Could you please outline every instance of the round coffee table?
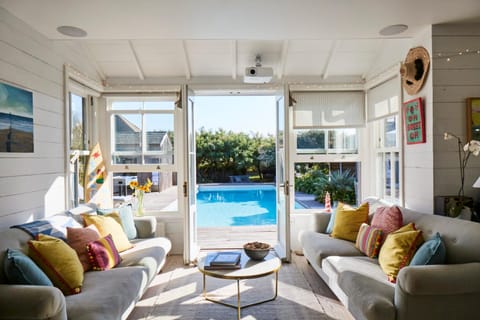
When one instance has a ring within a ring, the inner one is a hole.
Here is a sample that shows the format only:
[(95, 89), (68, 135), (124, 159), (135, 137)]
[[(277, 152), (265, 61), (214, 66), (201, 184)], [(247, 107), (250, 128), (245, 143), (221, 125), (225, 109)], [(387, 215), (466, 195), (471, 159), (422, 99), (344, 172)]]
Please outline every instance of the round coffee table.
[[(281, 260), (272, 253), (270, 253), (262, 260), (251, 260), (243, 251), (240, 263), (241, 267), (238, 269), (217, 269), (213, 270), (209, 269), (205, 269), (205, 263), (206, 257), (200, 258), (198, 262), (198, 269), (203, 275), (203, 295), (206, 300), (237, 309), (237, 315), (239, 320), (241, 317), (241, 309), (267, 302), (276, 299), (278, 292), (278, 272), (281, 267)], [(259, 278), (267, 276), (272, 274), (275, 274), (275, 280), (274, 293), (273, 297), (263, 300), (245, 305), (241, 305), (240, 280)], [(236, 280), (237, 284), (237, 303), (236, 305), (213, 299), (208, 296), (206, 290), (206, 276), (224, 279)]]

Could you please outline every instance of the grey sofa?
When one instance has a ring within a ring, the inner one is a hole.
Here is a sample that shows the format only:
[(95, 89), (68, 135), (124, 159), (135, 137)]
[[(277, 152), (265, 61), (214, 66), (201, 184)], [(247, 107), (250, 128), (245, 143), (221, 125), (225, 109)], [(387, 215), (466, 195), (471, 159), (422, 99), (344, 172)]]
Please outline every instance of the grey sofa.
[[(155, 237), (156, 221), (154, 217), (140, 217), (135, 219), (135, 226), (138, 234), (137, 239), (131, 240), (135, 247), (121, 253), (122, 261), (118, 266), (110, 270), (102, 271), (89, 271), (84, 274), (84, 280), (81, 293), (65, 296), (57, 287), (17, 285), (7, 284), (3, 268), (0, 268), (0, 319), (38, 319), (61, 320), (114, 320), (125, 319), (133, 309), (136, 303), (141, 297), (155, 276), (165, 264), (167, 255), (171, 248), (171, 244), (168, 239), (161, 237)], [(0, 266), (2, 266), (6, 248), (19, 249), (27, 253), (27, 241), (33, 238), (23, 230), (12, 228), (0, 232)]]
[[(331, 214), (315, 213), (315, 230), (305, 231), (299, 235), (306, 259), (356, 319), (380, 320), (451, 319), (480, 319), (480, 311), (477, 307), (480, 300), (480, 223), (417, 212), (400, 207), (403, 216), (403, 224), (414, 222), (417, 228), (423, 231), (423, 237), (427, 240), (434, 236), (436, 232), (440, 232), (446, 247), (446, 265), (408, 266), (400, 270), (396, 284), (390, 283), (378, 264), (378, 260), (365, 257), (352, 242), (331, 238), (325, 231)], [(371, 215), (380, 206), (391, 205), (379, 199), (369, 197)]]

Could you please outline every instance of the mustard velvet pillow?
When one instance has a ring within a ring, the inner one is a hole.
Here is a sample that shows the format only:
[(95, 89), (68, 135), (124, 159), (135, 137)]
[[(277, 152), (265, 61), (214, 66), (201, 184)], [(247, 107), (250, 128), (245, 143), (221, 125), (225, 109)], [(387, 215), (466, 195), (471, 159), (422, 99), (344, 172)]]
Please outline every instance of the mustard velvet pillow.
[(424, 241), (421, 230), (416, 230), (414, 223), (410, 223), (387, 235), (385, 241), (380, 250), (379, 257), (379, 263), (383, 271), (388, 277), (388, 281), (395, 283), (397, 275), (401, 268), (408, 266), (417, 249)]
[(120, 217), (118, 213), (114, 212), (106, 215), (82, 215), (86, 226), (92, 225), (92, 224), (96, 226), (99, 232), (101, 237), (105, 237), (109, 234), (111, 234), (115, 246), (119, 252), (121, 252), (131, 248), (133, 246), (129, 241), (122, 227)]
[(52, 282), (54, 286), (59, 288), (65, 295), (68, 295), (80, 293), (84, 278), (84, 269), (75, 250), (70, 247), (66, 242), (58, 238), (42, 234), (39, 234), (36, 240), (30, 240), (28, 243), (28, 254), (43, 271)]
[(349, 206), (342, 203), (339, 203), (336, 210), (335, 220), (332, 233), (331, 234), (332, 237), (351, 241), (354, 242), (356, 241), (359, 230), (362, 223), (367, 223), (369, 210), (369, 204), (365, 203), (361, 204), (358, 208), (353, 208)]

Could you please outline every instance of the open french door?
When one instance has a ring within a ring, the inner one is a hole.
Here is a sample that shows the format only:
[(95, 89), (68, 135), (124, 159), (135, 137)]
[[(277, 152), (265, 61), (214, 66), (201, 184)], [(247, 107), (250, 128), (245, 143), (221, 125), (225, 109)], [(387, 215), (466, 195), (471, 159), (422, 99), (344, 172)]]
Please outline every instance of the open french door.
[(183, 190), (185, 203), (184, 232), (184, 263), (187, 264), (194, 262), (198, 256), (199, 248), (197, 241), (196, 212), (196, 193), (197, 189), (196, 184), (196, 148), (195, 137), (194, 114), (194, 109), (193, 92), (185, 85), (182, 90), (182, 107), (184, 111), (184, 125), (185, 129), (184, 144), (184, 156), (185, 154), (184, 164), (185, 180), (183, 183)]
[[(288, 100), (283, 94), (277, 97), (276, 106), (277, 119), (276, 130), (276, 185), (277, 195), (276, 199), (277, 215), (277, 233), (278, 241), (275, 250), (281, 259), (288, 262), (291, 260), (290, 237), (290, 199), (291, 189), (288, 177), (289, 170), (288, 151), (288, 139), (289, 131), (288, 120), (289, 116), (288, 109)], [(288, 92), (286, 87), (284, 92)]]

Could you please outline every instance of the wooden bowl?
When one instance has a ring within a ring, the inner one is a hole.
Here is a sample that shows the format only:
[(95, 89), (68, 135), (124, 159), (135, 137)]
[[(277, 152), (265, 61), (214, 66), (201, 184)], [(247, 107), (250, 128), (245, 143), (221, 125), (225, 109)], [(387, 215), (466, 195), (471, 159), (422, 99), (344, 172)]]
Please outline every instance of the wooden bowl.
[(271, 247), (268, 243), (264, 243), (255, 241), (256, 242), (252, 242), (246, 243), (243, 247), (243, 248), (246, 254), (250, 259), (255, 260), (262, 260), (267, 256), (269, 252)]

